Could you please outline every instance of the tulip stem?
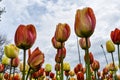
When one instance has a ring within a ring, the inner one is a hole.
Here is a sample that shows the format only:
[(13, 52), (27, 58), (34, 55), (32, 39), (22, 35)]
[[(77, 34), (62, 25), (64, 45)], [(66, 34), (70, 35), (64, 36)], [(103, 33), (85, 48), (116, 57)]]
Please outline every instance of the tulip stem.
[(113, 53), (111, 52), (112, 59), (114, 68), (115, 70), (115, 65)]
[(13, 58), (11, 58), (10, 65), (10, 72), (9, 79), (10, 79), (12, 67), (12, 64)]
[(106, 61), (106, 62), (108, 66), (108, 61), (106, 55), (102, 44), (101, 43), (101, 47), (103, 51)]
[(90, 65), (89, 50), (88, 45), (87, 37), (85, 38), (86, 42), (86, 54), (85, 52), (86, 56), (86, 66), (87, 72), (86, 70), (87, 77), (86, 75), (86, 80), (93, 80), (91, 78)]
[(28, 77), (30, 73), (31, 67), (30, 67), (27, 74), (26, 79), (27, 80), (28, 80)]
[(117, 45), (118, 47), (118, 53), (119, 65), (119, 70), (120, 68), (120, 55), (119, 48), (119, 44)]
[(96, 71), (94, 71), (95, 76), (95, 80), (97, 80)]
[[(63, 71), (63, 52), (61, 55), (61, 80), (64, 80)], [(61, 44), (62, 46), (62, 43)]]
[(79, 62), (81, 65), (81, 58), (79, 46), (78, 40), (78, 36), (77, 39), (77, 45), (79, 58)]
[(22, 72), (23, 75), (22, 80), (25, 80), (25, 71), (26, 59), (26, 50), (24, 48), (23, 59), (24, 57), (23, 66), (23, 74)]
[(13, 80), (14, 80), (15, 68), (14, 66), (13, 71)]

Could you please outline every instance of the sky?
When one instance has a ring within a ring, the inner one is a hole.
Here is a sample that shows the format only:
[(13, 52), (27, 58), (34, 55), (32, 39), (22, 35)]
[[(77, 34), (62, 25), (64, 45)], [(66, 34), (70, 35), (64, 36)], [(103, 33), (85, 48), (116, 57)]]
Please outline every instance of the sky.
[[(106, 52), (105, 45), (106, 41), (110, 39), (110, 32), (114, 30), (115, 28), (119, 28), (120, 30), (120, 9), (119, 4), (120, 6), (120, 1), (118, 0), (72, 0), (11, 0), (2, 0), (0, 3), (0, 7), (5, 7), (6, 13), (2, 14), (0, 24), (0, 34), (5, 34), (10, 41), (11, 39), (11, 43), (14, 43), (14, 38), (15, 32), (17, 28), (20, 24), (25, 24), (23, 25), (31, 24), (35, 25), (37, 32), (37, 38), (34, 45), (33, 44), (32, 50), (33, 50), (37, 47), (44, 53), (45, 57), (45, 61), (44, 65), (48, 63), (52, 64), (53, 67), (55, 64), (54, 57), (55, 59), (56, 49), (52, 47), (51, 39), (54, 35), (55, 30), (58, 23), (68, 23), (71, 29), (71, 34), (69, 38), (66, 42), (66, 46), (67, 52), (66, 58), (64, 60), (65, 62), (69, 62), (71, 66), (71, 70), (72, 69), (79, 63), (77, 48), (77, 43), (76, 36), (74, 31), (74, 27), (75, 15), (77, 9), (81, 9), (85, 7), (91, 7), (93, 10), (95, 14), (96, 18), (96, 27), (94, 32), (90, 39), (91, 41), (91, 45), (90, 52), (92, 52), (95, 58), (95, 59), (99, 61), (101, 65), (101, 70), (106, 64), (103, 52), (101, 47), (99, 46), (102, 44), (105, 50), (109, 62), (111, 62), (111, 58), (112, 59), (110, 54)], [(84, 52), (80, 47), (80, 52), (83, 65), (84, 63)], [(114, 57), (117, 64), (118, 63), (117, 54), (116, 50), (114, 53)], [(20, 54), (20, 58), (22, 59), (22, 54)]]

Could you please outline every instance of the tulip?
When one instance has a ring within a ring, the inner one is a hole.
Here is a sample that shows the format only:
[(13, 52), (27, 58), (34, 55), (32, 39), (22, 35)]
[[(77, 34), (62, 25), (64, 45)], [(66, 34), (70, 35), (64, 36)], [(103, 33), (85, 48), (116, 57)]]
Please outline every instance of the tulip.
[(13, 44), (8, 44), (10, 45), (6, 45), (4, 48), (4, 51), (5, 55), (9, 58), (16, 58), (17, 57), (19, 53), (19, 49)]
[(15, 34), (15, 38), (14, 38), (16, 46), (21, 49), (26, 49), (24, 50), (31, 48), (34, 43), (36, 39), (36, 30), (34, 26), (35, 25), (30, 24), (28, 25), (19, 25), (17, 29)]
[(84, 80), (84, 74), (82, 72), (78, 72), (77, 75), (77, 80)]
[(7, 65), (11, 64), (10, 63), (10, 59), (8, 58), (9, 57), (3, 56), (2, 60), (2, 64)]
[(117, 28), (113, 31), (111, 31), (111, 35), (110, 35), (112, 40), (114, 44), (120, 44), (120, 29)]
[(60, 49), (64, 47), (65, 43), (63, 43), (61, 44), (60, 42), (56, 41), (55, 37), (53, 37), (52, 40), (52, 44), (54, 48), (59, 49)]
[(70, 33), (70, 28), (68, 24), (64, 23), (65, 24), (59, 23), (56, 27), (55, 35), (55, 39), (59, 42), (63, 43), (64, 42), (69, 38), (71, 31)]
[(80, 72), (81, 71), (83, 70), (83, 65), (81, 64), (77, 64), (77, 66), (76, 66)]
[(5, 67), (4, 65), (0, 63), (0, 73), (2, 73), (4, 71)]
[(50, 72), (50, 75), (49, 75), (51, 79), (53, 79), (55, 75), (53, 72)]
[(69, 72), (70, 70), (70, 64), (66, 62), (67, 63), (63, 63), (63, 70)]
[(4, 79), (7, 80), (9, 79), (9, 74), (8, 73), (4, 73)]
[(60, 64), (58, 63), (56, 63), (55, 67), (55, 71), (60, 71)]
[(79, 8), (76, 12), (75, 19), (75, 26), (74, 27), (76, 35), (80, 37), (89, 37), (93, 34), (95, 27), (96, 23), (96, 19), (93, 11), (90, 7), (87, 7), (80, 10)]
[(39, 69), (38, 73), (40, 77), (44, 75), (44, 68), (40, 68), (40, 71)]
[(52, 68), (52, 65), (50, 64), (46, 64), (45, 67), (45, 71), (47, 72), (51, 72)]
[(74, 71), (72, 70), (68, 72), (70, 73), (69, 74), (71, 77), (75, 75)]
[(109, 39), (106, 43), (106, 46), (107, 52), (111, 53), (115, 51), (115, 47), (112, 41), (110, 40)]
[(12, 65), (13, 67), (17, 67), (19, 65), (20, 61), (21, 60), (17, 57), (12, 60)]
[[(79, 41), (80, 46), (82, 49), (86, 49), (87, 48), (86, 43), (86, 42), (85, 38), (81, 38)], [(90, 40), (91, 39), (87, 38), (88, 43), (88, 47), (89, 49), (91, 45)]]
[(38, 47), (31, 53), (30, 49), (29, 51), (28, 54), (29, 52), (28, 63), (31, 69), (35, 70), (35, 71), (39, 69), (43, 63), (44, 61), (44, 54), (40, 51)]
[(94, 60), (92, 64), (91, 65), (91, 66), (94, 71), (98, 71), (98, 70), (100, 67), (100, 65), (98, 61), (96, 60)]
[[(23, 66), (22, 62), (20, 62), (19, 69), (22, 73), (23, 71)], [(26, 64), (25, 67), (25, 73), (27, 73), (29, 68), (28, 64)]]
[[(94, 60), (94, 57), (91, 51), (89, 54), (90, 64), (92, 64)], [(87, 57), (86, 53), (84, 57), (85, 63), (87, 60), (87, 59), (86, 55)]]

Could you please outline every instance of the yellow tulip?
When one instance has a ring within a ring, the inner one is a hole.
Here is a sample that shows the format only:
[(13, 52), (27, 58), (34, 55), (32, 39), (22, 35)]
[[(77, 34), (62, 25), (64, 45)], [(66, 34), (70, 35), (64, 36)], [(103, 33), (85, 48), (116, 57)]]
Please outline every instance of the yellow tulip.
[(4, 55), (2, 59), (2, 64), (7, 65), (11, 64), (10, 63), (10, 59)]
[(106, 43), (106, 48), (108, 53), (109, 52), (110, 53), (115, 51), (115, 47), (112, 41), (110, 40), (109, 39)]
[(66, 71), (70, 71), (70, 64), (66, 62), (67, 63), (63, 63), (63, 70)]

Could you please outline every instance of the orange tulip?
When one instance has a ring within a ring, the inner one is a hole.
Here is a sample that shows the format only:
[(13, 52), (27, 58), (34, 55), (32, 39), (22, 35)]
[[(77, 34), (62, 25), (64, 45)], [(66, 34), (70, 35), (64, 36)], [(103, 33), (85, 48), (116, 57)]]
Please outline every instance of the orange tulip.
[(63, 43), (61, 44), (60, 42), (56, 41), (55, 37), (53, 37), (52, 40), (52, 44), (54, 48), (59, 49), (64, 47), (65, 43)]
[(80, 10), (79, 8), (76, 12), (75, 19), (75, 23), (74, 27), (76, 35), (80, 37), (89, 37), (93, 34), (95, 27), (96, 23), (96, 19), (93, 11), (92, 8), (88, 7), (84, 8)]
[(34, 43), (36, 39), (36, 30), (34, 26), (35, 25), (30, 24), (28, 25), (24, 26), (26, 25), (19, 25), (16, 31), (14, 40), (17, 47), (21, 49), (25, 49), (25, 50), (30, 48)]
[(58, 42), (62, 42), (63, 43), (64, 42), (69, 38), (70, 34), (70, 29), (69, 25), (65, 23), (66, 24), (59, 23), (56, 28), (55, 34), (55, 38)]
[(38, 47), (31, 53), (30, 48), (29, 50), (28, 54), (29, 52), (28, 63), (29, 65), (33, 70), (37, 71), (35, 70), (39, 70), (39, 69), (43, 63), (44, 61), (44, 54), (40, 51)]
[(111, 32), (111, 36), (110, 34), (112, 40), (114, 44), (120, 44), (120, 29), (116, 28), (115, 30)]
[(84, 74), (82, 72), (78, 72), (77, 75), (77, 80), (84, 80)]
[[(91, 51), (89, 54), (90, 64), (92, 64), (94, 60), (94, 57)], [(87, 60), (87, 55), (85, 53), (84, 59), (86, 63)]]
[(98, 71), (98, 70), (100, 67), (100, 65), (98, 61), (96, 60), (94, 60), (92, 64), (91, 65), (91, 66), (94, 71)]
[[(80, 47), (83, 49), (87, 49), (86, 43), (86, 39), (85, 38), (81, 38), (79, 41)], [(91, 45), (90, 40), (91, 39), (87, 38), (88, 46), (89, 49)]]

